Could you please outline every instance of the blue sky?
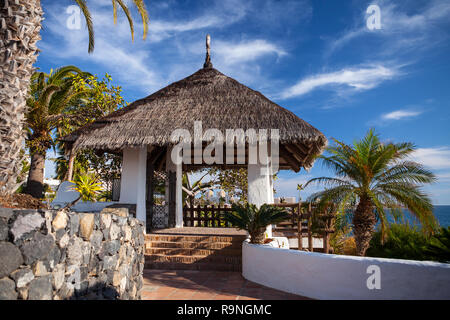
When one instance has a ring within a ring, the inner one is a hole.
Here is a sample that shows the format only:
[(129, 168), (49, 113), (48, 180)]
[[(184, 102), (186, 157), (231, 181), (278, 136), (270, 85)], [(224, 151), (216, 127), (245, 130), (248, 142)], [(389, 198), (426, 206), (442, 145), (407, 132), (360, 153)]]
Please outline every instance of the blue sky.
[[(67, 24), (70, 15), (66, 10), (74, 2), (67, 0), (42, 0), (45, 16), (37, 65), (43, 72), (64, 65), (74, 64), (87, 71), (102, 76), (106, 72), (112, 75), (115, 84), (122, 85), (127, 103), (144, 97), (174, 81), (184, 78), (202, 67), (205, 53), (204, 40), (206, 33), (211, 34), (212, 62), (215, 68), (265, 95), (319, 129), (329, 138), (333, 137), (348, 143), (363, 136), (371, 128), (375, 128), (384, 141), (412, 141), (419, 148), (413, 157), (435, 172), (439, 179), (434, 185), (427, 187), (435, 204), (450, 204), (450, 40), (450, 2), (446, 0), (378, 1), (357, 1), (323, 0), (311, 1), (245, 0), (145, 1), (150, 15), (149, 37), (143, 42), (139, 17), (134, 9), (136, 35), (133, 43), (126, 19), (120, 11), (117, 25), (113, 24), (111, 0), (87, 1), (94, 19), (96, 47), (93, 54), (87, 54), (87, 31), (83, 23), (80, 29), (68, 29)], [(275, 186), (279, 196), (299, 196), (295, 186), (313, 177), (330, 174), (318, 162), (310, 172), (281, 172)], [(368, 30), (366, 22), (369, 16), (365, 11), (371, 3), (380, 7), (381, 29)], [(52, 163), (47, 161), (46, 177), (54, 174)], [(303, 199), (317, 188), (311, 187), (303, 192)]]

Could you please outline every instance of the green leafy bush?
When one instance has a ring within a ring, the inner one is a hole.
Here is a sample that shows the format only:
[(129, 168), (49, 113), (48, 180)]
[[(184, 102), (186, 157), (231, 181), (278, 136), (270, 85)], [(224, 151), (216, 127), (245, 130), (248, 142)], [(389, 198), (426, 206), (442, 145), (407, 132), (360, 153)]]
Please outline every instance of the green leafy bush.
[(392, 224), (389, 229), (387, 239), (382, 244), (382, 237), (380, 229), (375, 233), (370, 243), (370, 247), (367, 251), (367, 256), (414, 260), (427, 260), (445, 262), (450, 262), (450, 227), (446, 228), (441, 228), (439, 232), (432, 236), (426, 236), (419, 227), (406, 224)]

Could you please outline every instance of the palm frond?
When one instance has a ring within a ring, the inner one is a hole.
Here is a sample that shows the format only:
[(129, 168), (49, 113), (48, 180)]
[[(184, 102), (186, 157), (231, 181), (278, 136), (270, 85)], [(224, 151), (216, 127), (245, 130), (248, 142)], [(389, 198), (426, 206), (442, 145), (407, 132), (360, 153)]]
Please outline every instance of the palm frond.
[(92, 20), (90, 12), (88, 8), (85, 0), (73, 0), (77, 3), (81, 10), (85, 19), (86, 24), (88, 31), (89, 39), (88, 52), (91, 53), (93, 52), (95, 45), (94, 29)]

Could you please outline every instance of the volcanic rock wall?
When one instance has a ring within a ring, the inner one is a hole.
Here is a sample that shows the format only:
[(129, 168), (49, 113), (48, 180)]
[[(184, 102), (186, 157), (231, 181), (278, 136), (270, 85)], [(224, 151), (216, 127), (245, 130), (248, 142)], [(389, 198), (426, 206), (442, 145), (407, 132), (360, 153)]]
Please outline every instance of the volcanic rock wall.
[(144, 253), (144, 226), (140, 221), (130, 215), (127, 208), (105, 208), (99, 213), (78, 213), (61, 210), (19, 210), (0, 208), (0, 299), (22, 299), (26, 300), (57, 299), (140, 299), (140, 293), (143, 283)]

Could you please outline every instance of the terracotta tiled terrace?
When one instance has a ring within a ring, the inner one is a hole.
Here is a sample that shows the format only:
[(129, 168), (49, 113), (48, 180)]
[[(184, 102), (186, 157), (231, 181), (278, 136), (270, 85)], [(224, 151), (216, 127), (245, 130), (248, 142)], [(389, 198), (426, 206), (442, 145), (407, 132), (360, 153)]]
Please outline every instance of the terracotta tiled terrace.
[(303, 297), (268, 288), (246, 280), (242, 276), (240, 272), (210, 271), (184, 270), (144, 270), (144, 285), (142, 295), (142, 300), (303, 300), (308, 298)]

